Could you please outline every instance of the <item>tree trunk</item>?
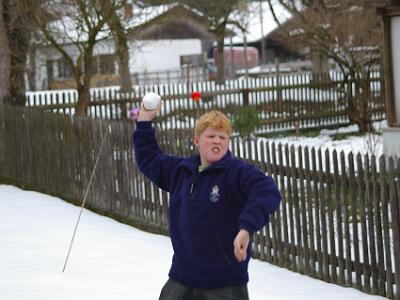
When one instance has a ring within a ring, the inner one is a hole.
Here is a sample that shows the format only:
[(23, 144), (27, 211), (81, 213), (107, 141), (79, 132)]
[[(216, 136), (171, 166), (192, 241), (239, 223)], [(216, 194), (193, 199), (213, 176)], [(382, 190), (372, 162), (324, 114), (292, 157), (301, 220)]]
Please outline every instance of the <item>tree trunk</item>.
[[(359, 78), (353, 77), (349, 77), (354, 79), (354, 83), (352, 83), (350, 78), (348, 84), (349, 88), (348, 95), (348, 116), (351, 122), (357, 125), (361, 133), (370, 133), (375, 131), (373, 127), (372, 117), (372, 113), (369, 104), (370, 97), (369, 84), (368, 78)], [(355, 95), (352, 94), (352, 84), (356, 85), (355, 86)]]
[[(122, 41), (118, 39), (118, 47), (117, 51), (119, 67), (120, 90), (121, 92), (126, 93), (130, 93), (132, 90), (132, 85), (129, 68), (129, 54), (126, 37), (124, 37)], [(128, 118), (126, 101), (122, 101), (120, 106), (121, 110), (121, 117), (124, 119)]]
[(76, 105), (76, 109), (75, 114), (79, 116), (86, 116), (87, 110), (87, 105), (90, 100), (90, 91), (91, 75), (91, 71), (93, 60), (93, 48), (95, 43), (93, 41), (89, 41), (90, 47), (89, 45), (84, 54), (84, 67), (83, 72), (76, 80), (78, 92), (78, 101)]
[(218, 37), (217, 48), (219, 58), (217, 64), (217, 78), (216, 82), (220, 84), (223, 84), (225, 81), (225, 70), (224, 51), (224, 39), (222, 36), (222, 39)]
[(119, 69), (120, 84), (121, 88), (121, 92), (131, 92), (132, 90), (132, 83), (130, 75), (129, 64), (129, 54), (127, 45), (121, 46), (123, 45), (118, 45), (119, 49), (117, 50)]
[(3, 11), (3, 2), (0, 6), (0, 64), (0, 109), (2, 112), (2, 107), (5, 98), (9, 96), (10, 86), (10, 66), (11, 62), (10, 57), (10, 52), (5, 23), (4, 24)]
[(132, 92), (132, 83), (130, 75), (129, 64), (129, 49), (126, 34), (117, 16), (116, 15), (111, 23), (114, 37), (116, 41), (116, 52), (118, 59), (119, 75), (121, 91), (124, 92)]
[[(115, 11), (111, 9), (112, 15), (108, 23), (112, 31), (115, 40), (116, 50), (118, 65), (119, 74), (120, 90), (123, 93), (130, 93), (132, 90), (132, 82), (130, 74), (129, 63), (129, 51), (128, 42), (125, 30), (121, 23), (121, 22)], [(127, 110), (126, 103), (122, 102), (120, 107), (121, 109), (121, 118), (127, 118)]]
[(114, 30), (114, 36), (116, 40), (116, 48), (117, 48), (116, 52), (118, 60), (119, 77), (121, 90), (123, 92), (132, 92), (132, 82), (130, 74), (129, 63), (129, 49), (127, 39), (122, 27), (118, 29), (116, 33)]
[(88, 85), (83, 84), (79, 84), (78, 89), (78, 99), (75, 110), (75, 115), (80, 116), (86, 116), (87, 110), (87, 103), (89, 102), (90, 92), (90, 86)]
[(24, 18), (28, 18), (23, 13), (23, 12), (13, 9), (11, 5), (7, 5), (4, 14), (12, 14), (15, 19), (6, 21), (8, 26), (8, 37), (11, 56), (10, 83), (10, 96), (8, 102), (15, 105), (25, 105), (26, 99), (25, 92), (26, 94), (25, 81), (24, 75), (25, 76), (27, 56), (30, 40), (31, 33), (29, 28), (25, 25)]
[(363, 78), (362, 78), (360, 83), (361, 87), (360, 104), (361, 108), (362, 124), (362, 132), (375, 132), (375, 129), (373, 128), (372, 113), (370, 105), (371, 97), (370, 81), (369, 74), (364, 74)]
[(4, 115), (5, 117), (4, 106), (4, 99), (9, 96), (10, 78), (10, 54), (6, 28), (3, 16), (3, 3), (0, 3), (0, 167), (1, 169), (5, 159), (7, 159), (3, 154), (5, 153), (4, 132), (5, 126), (5, 122)]

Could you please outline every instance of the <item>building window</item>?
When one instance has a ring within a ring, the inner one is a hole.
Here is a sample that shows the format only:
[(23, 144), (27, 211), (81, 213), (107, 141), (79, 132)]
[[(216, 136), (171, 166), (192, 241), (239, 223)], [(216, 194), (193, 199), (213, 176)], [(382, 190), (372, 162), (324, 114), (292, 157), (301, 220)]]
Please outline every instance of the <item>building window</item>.
[(71, 78), (72, 76), (72, 69), (70, 65), (69, 65), (65, 59), (61, 59), (57, 61), (58, 65), (58, 77), (61, 78)]
[[(90, 71), (92, 75), (107, 74), (115, 74), (115, 60), (113, 54), (106, 54), (102, 55), (93, 56), (92, 66)], [(51, 60), (47, 60), (47, 74), (49, 78), (53, 79), (55, 74), (54, 69), (56, 62), (58, 71), (57, 78), (64, 79), (68, 78), (72, 78), (73, 73), (71, 67), (64, 58), (55, 61)]]
[(99, 55), (99, 58), (100, 74), (114, 74), (115, 72), (115, 68), (114, 55), (112, 54), (107, 54), (105, 55)]
[(91, 68), (90, 73), (91, 71), (91, 75), (94, 75), (98, 74), (98, 61), (97, 56), (94, 56), (92, 60)]
[(115, 72), (115, 62), (114, 55), (112, 54), (106, 54), (102, 55), (98, 55), (93, 57), (93, 60), (91, 70), (91, 74), (94, 75), (98, 75), (102, 74), (103, 75), (110, 74), (114, 74)]

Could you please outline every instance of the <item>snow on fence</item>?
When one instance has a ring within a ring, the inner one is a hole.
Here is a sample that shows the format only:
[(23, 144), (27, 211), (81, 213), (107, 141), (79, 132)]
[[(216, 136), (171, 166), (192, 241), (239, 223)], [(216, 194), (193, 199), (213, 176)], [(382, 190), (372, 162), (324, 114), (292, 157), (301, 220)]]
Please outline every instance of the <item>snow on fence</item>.
[[(141, 86), (135, 86), (131, 93), (120, 93), (118, 87), (98, 88), (91, 90), (91, 96), (88, 104), (87, 115), (94, 118), (111, 119), (125, 119), (131, 107), (139, 107), (141, 99), (146, 92), (153, 91), (161, 95), (164, 101), (164, 106), (158, 119), (165, 127), (171, 126), (175, 128), (192, 128), (197, 116), (207, 110), (214, 109), (221, 109), (229, 115), (236, 114), (241, 106), (250, 105), (256, 109), (262, 121), (257, 131), (282, 131), (334, 125), (345, 125), (351, 123), (348, 116), (349, 110), (348, 99), (352, 97), (360, 97), (358, 86), (367, 89), (362, 96), (367, 98), (373, 120), (382, 120), (385, 116), (385, 103), (381, 87), (384, 80), (375, 73), (370, 79), (346, 81), (339, 74), (333, 73), (329, 76), (317, 76), (308, 74), (301, 74), (283, 75), (279, 77), (252, 78), (247, 80), (241, 79), (228, 81), (223, 85), (219, 85), (214, 82), (200, 82), (189, 84), (180, 84)], [(44, 91), (27, 93), (27, 106), (40, 108), (55, 112), (74, 114), (77, 97), (76, 90), (65, 90), (63, 91)], [(191, 99), (191, 91), (200, 91), (203, 99), (198, 103)]]
[[(257, 165), (260, 169), (273, 176), (283, 196), (283, 202), (278, 212), (271, 216), (269, 225), (253, 235), (253, 253), (256, 258), (326, 281), (356, 288), (367, 293), (376, 294), (400, 300), (400, 161), (383, 157), (377, 160), (367, 155), (337, 153), (318, 149), (298, 148), (233, 138), (230, 145), (233, 154)], [(0, 117), (0, 176), (26, 187), (63, 198), (76, 203), (81, 202), (103, 138), (108, 133), (88, 197), (88, 205), (91, 209), (144, 229), (167, 234), (168, 194), (158, 189), (142, 176), (135, 163), (131, 146), (132, 123), (118, 122), (50, 113), (44, 111), (5, 106), (4, 114)], [(194, 150), (191, 140), (192, 130), (158, 130), (159, 143), (165, 152), (184, 156), (192, 154)]]

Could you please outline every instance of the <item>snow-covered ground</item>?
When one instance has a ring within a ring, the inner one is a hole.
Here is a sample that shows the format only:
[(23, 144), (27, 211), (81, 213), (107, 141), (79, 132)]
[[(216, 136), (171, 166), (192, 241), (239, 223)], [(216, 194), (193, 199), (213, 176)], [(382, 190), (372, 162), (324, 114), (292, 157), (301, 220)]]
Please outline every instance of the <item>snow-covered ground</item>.
[[(355, 154), (359, 153), (363, 155), (367, 154), (374, 155), (378, 157), (383, 154), (383, 144), (382, 135), (373, 133), (362, 135), (364, 136), (357, 135), (358, 131), (357, 125), (352, 125), (331, 130), (327, 129), (322, 129), (319, 135), (315, 137), (292, 136), (280, 138), (264, 139), (259, 139), (272, 143), (285, 145), (286, 144), (296, 147), (301, 146), (302, 148), (306, 147), (318, 149), (320, 148), (324, 151), (327, 149), (331, 150), (335, 149), (339, 155), (342, 150), (347, 155), (351, 152)], [(387, 120), (375, 122), (372, 124), (377, 132), (382, 132), (382, 129), (387, 127)], [(335, 140), (334, 137), (337, 134), (347, 134), (348, 136), (344, 139), (339, 139)]]
[[(167, 278), (172, 252), (168, 237), (144, 232), (91, 212), (84, 210), (66, 271), (62, 270), (70, 241), (80, 208), (53, 197), (35, 192), (25, 191), (12, 186), (0, 185), (0, 298), (5, 300), (88, 299), (125, 300), (123, 299), (150, 300), (158, 299), (159, 292)], [(294, 299), (298, 300), (381, 299), (385, 298), (364, 294), (352, 288), (345, 288), (314, 279), (256, 260), (251, 260), (249, 269), (250, 273), (249, 291), (251, 300), (279, 300)]]

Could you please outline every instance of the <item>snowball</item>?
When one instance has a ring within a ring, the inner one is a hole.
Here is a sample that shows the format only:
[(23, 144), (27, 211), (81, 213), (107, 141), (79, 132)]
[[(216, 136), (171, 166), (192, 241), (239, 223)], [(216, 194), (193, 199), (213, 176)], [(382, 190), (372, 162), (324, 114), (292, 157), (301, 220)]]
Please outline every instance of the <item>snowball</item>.
[(148, 110), (155, 110), (161, 100), (161, 97), (157, 94), (153, 92), (149, 92), (143, 97), (142, 101), (145, 109)]

